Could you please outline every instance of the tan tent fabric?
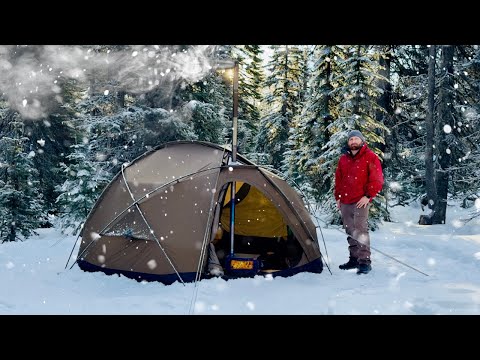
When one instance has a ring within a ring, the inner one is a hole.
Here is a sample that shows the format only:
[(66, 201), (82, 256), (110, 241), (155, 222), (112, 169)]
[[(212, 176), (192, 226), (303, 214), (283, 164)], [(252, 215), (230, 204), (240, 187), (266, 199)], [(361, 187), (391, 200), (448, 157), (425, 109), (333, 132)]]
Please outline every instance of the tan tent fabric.
[(167, 276), (166, 284), (176, 280), (191, 281), (198, 270), (203, 271), (207, 264), (209, 243), (213, 240), (220, 220), (224, 229), (229, 232), (230, 206), (222, 207), (229, 202), (228, 185), (235, 180), (238, 190), (245, 182), (251, 186), (248, 195), (236, 205), (235, 234), (262, 237), (287, 236), (287, 226), (291, 229), (304, 253), (296, 267), (300, 268), (316, 261), (321, 263), (315, 227), (300, 197), (285, 181), (273, 174), (256, 166), (239, 154), (235, 165), (228, 165), (229, 151), (218, 145), (202, 142), (179, 141), (166, 144), (146, 153), (125, 166), (107, 186), (87, 218), (81, 233), (81, 241), (77, 259), (81, 268), (91, 271), (118, 272), (137, 279), (147, 278), (161, 281)]

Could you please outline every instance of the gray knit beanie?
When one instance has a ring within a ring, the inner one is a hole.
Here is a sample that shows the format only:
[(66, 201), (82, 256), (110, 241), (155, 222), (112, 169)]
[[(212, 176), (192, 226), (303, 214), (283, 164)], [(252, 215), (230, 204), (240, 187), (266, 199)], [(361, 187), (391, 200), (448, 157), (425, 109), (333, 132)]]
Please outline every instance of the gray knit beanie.
[(351, 137), (355, 137), (354, 136), (358, 137), (363, 141), (361, 142), (365, 142), (365, 139), (361, 132), (357, 130), (353, 130), (349, 132), (348, 137), (348, 141)]

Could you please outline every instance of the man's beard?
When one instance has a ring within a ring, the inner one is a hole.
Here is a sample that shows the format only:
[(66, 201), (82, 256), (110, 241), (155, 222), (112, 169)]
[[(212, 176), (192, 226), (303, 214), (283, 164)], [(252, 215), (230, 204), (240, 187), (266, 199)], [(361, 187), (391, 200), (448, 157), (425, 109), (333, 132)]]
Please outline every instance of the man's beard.
[(358, 150), (360, 149), (362, 145), (352, 144), (350, 145), (349, 146), (350, 150)]

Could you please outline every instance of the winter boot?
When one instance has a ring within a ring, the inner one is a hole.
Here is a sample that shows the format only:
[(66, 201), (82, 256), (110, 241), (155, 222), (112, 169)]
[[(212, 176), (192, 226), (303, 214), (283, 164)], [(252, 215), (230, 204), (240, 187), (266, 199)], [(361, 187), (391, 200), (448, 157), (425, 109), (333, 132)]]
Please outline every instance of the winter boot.
[(357, 258), (352, 257), (350, 256), (349, 260), (347, 263), (340, 265), (339, 264), (339, 268), (343, 270), (347, 270), (351, 269), (358, 268), (358, 262)]
[(363, 264), (359, 264), (358, 267), (357, 274), (366, 274), (370, 272), (371, 270), (372, 269), (370, 264), (362, 263)]

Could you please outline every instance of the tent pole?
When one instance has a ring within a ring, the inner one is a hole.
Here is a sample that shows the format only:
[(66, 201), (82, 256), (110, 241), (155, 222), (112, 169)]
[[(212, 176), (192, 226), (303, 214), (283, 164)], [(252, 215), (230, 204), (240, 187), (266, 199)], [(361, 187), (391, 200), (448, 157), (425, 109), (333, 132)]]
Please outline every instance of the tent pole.
[(235, 191), (236, 183), (232, 181), (231, 186), (231, 201), (230, 222), (230, 255), (234, 256), (234, 233), (235, 213)]
[[(234, 64), (233, 89), (233, 107), (232, 146), (232, 163), (235, 164), (237, 155), (237, 134), (238, 112), (238, 85), (239, 69), (239, 65), (236, 60)], [(236, 183), (234, 180), (231, 184), (231, 200), (230, 223), (230, 255), (233, 256), (234, 254), (234, 239), (235, 209), (235, 201)]]

